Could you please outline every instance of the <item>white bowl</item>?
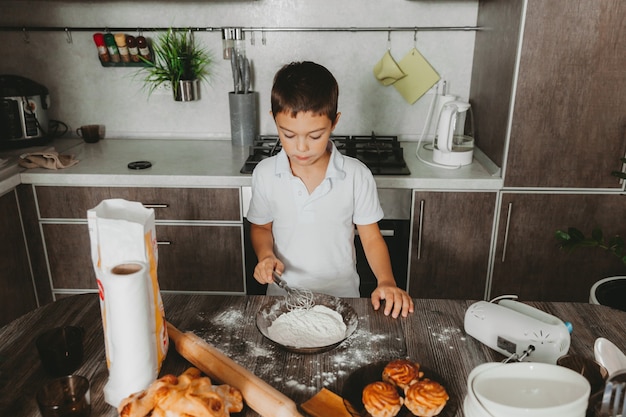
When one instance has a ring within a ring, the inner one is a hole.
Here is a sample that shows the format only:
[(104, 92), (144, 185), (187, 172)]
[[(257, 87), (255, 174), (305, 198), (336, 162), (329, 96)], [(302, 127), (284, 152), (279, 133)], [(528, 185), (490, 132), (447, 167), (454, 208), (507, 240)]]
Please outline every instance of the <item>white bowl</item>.
[(583, 376), (567, 368), (551, 364), (527, 362), (496, 365), (490, 363), (481, 365), (471, 372), (468, 382), (468, 395), (475, 397), (479, 404), (488, 412), (495, 417), (585, 417), (590, 393), (590, 384)]

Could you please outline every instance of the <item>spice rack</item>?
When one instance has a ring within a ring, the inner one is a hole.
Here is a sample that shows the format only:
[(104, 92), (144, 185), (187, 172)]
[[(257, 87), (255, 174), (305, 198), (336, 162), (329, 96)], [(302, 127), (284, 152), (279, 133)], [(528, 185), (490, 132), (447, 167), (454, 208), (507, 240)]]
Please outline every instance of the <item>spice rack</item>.
[(124, 32), (120, 32), (113, 34), (107, 31), (106, 33), (97, 32), (93, 34), (93, 39), (97, 48), (99, 61), (103, 67), (145, 67), (150, 65), (146, 61), (152, 61), (152, 52), (149, 46), (147, 39), (141, 34), (136, 37), (132, 35), (128, 35)]
[(123, 62), (104, 62), (100, 60), (100, 63), (102, 67), (107, 67), (122, 68), (127, 67), (131, 68), (133, 67), (137, 68), (146, 67), (150, 65), (144, 62), (127, 62), (129, 63)]

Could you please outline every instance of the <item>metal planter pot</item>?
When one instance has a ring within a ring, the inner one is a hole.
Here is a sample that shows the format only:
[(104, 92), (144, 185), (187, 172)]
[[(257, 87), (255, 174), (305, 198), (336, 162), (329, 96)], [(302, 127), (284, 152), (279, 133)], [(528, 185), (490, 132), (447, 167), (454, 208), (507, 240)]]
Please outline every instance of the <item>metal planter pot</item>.
[(198, 79), (192, 80), (180, 80), (178, 83), (177, 88), (173, 88), (173, 94), (175, 101), (180, 101), (185, 102), (199, 100), (200, 98), (200, 83)]

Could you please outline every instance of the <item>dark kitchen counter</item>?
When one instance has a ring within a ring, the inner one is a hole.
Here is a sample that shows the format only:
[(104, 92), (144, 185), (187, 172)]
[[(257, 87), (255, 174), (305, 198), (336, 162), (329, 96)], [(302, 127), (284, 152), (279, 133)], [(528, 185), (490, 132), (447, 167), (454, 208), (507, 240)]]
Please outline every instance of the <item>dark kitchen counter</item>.
[[(247, 147), (233, 147), (230, 140), (106, 139), (94, 144), (80, 143), (66, 150), (81, 161), (71, 168), (54, 171), (43, 169), (21, 170), (18, 182), (39, 185), (113, 186), (162, 187), (209, 187), (222, 186), (227, 187), (250, 186), (251, 176), (239, 172), (249, 152)], [(473, 164), (454, 170), (434, 168), (420, 162), (415, 155), (416, 142), (402, 142), (405, 158), (412, 174), (392, 176), (375, 176), (379, 188), (431, 189), (436, 190), (458, 189), (465, 190), (499, 190), (502, 186), (502, 179), (496, 169), (494, 174), (488, 159), (478, 150)], [(143, 170), (130, 170), (127, 166), (130, 161), (149, 160), (153, 167)]]
[[(464, 333), (464, 313), (473, 300), (415, 299), (415, 313), (406, 318), (393, 319), (373, 310), (369, 298), (345, 299), (355, 310), (358, 316), (358, 329), (336, 349), (323, 353), (306, 355), (287, 352), (263, 337), (255, 327), (255, 314), (269, 298), (265, 296), (181, 295), (163, 294), (166, 318), (181, 331), (191, 331), (232, 359), (299, 404), (309, 399), (323, 388), (341, 395), (346, 380), (354, 371), (372, 363), (405, 357), (418, 362), (444, 384), (451, 399), (440, 417), (462, 416), (462, 402), (466, 392), (466, 380), (471, 369), (484, 362), (501, 361), (506, 358)], [(98, 294), (86, 294), (64, 298), (33, 311), (0, 329), (0, 416), (39, 417), (34, 396), (41, 384), (50, 379), (40, 365), (34, 341), (41, 331), (58, 325), (78, 325), (85, 328), (85, 362), (76, 372), (91, 379), (92, 416), (105, 417), (117, 416), (116, 410), (104, 402), (102, 390), (108, 376), (105, 358)], [(530, 304), (573, 324), (570, 353), (593, 358), (593, 345), (596, 338), (605, 337), (624, 349), (623, 336), (626, 332), (626, 313), (603, 306), (580, 303), (534, 302)], [(171, 347), (160, 374), (179, 374), (191, 365)], [(259, 416), (247, 406), (244, 411), (232, 416)]]

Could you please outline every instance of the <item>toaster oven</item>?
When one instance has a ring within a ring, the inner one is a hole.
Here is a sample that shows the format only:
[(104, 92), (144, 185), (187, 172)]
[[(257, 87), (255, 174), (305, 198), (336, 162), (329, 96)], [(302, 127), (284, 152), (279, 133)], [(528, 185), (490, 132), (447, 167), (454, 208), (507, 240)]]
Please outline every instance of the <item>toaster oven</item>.
[(25, 147), (43, 144), (49, 141), (50, 137), (48, 130), (49, 122), (47, 112), (50, 105), (49, 93), (46, 87), (26, 78), (13, 75), (0, 75), (0, 149), (8, 149)]

